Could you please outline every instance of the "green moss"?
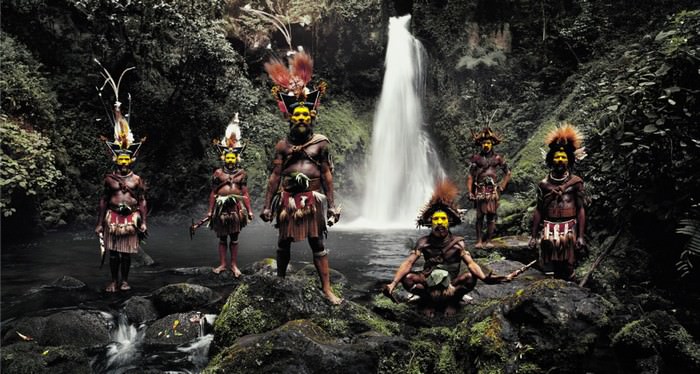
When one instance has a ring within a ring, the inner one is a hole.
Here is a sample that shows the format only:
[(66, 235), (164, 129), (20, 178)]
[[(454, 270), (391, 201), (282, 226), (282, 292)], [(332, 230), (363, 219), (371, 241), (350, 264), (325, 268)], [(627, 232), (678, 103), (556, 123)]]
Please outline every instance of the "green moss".
[(670, 346), (687, 360), (691, 362), (696, 367), (700, 367), (700, 346), (694, 340), (692, 336), (688, 333), (686, 329), (679, 325), (676, 325), (670, 329), (666, 335), (666, 338)]
[(498, 319), (492, 317), (488, 317), (483, 320), (476, 323), (470, 328), (469, 346), (475, 348), (480, 352), (488, 357), (496, 357), (503, 358), (506, 354), (506, 349), (505, 344), (501, 338), (501, 325)]
[(255, 307), (250, 302), (249, 289), (247, 284), (241, 284), (229, 297), (214, 325), (214, 329), (218, 342), (218, 346), (227, 346), (233, 343), (238, 337), (250, 334), (255, 334), (264, 332), (273, 328), (279, 324), (275, 319)]
[(374, 307), (379, 308), (385, 310), (389, 310), (398, 313), (404, 312), (410, 309), (406, 303), (395, 303), (385, 296), (381, 294), (373, 295), (372, 303), (371, 303)]
[(268, 341), (261, 344), (256, 344), (252, 346), (248, 346), (234, 345), (225, 349), (213, 358), (202, 372), (203, 374), (226, 373), (243, 374), (257, 371), (260, 367), (260, 363), (267, 362), (272, 352), (273, 346), (271, 342)]
[(524, 362), (526, 363), (520, 363), (517, 368), (516, 371), (517, 374), (538, 374), (543, 372), (542, 368), (541, 368), (536, 364), (528, 362)]
[(363, 307), (358, 306), (353, 309), (353, 316), (370, 327), (373, 330), (382, 334), (389, 336), (398, 334), (400, 330), (398, 323), (390, 321), (385, 320)]
[(521, 185), (528, 185), (535, 184), (546, 175), (546, 170), (540, 148), (544, 147), (544, 139), (546, 135), (553, 127), (555, 123), (547, 123), (539, 127), (532, 135), (521, 150), (516, 155), (512, 163), (512, 179), (514, 183)]
[(450, 374), (459, 372), (457, 362), (455, 357), (453, 348), (448, 344), (444, 344), (441, 348), (437, 365), (435, 372), (438, 373)]
[(632, 350), (643, 351), (647, 352), (656, 350), (655, 346), (655, 342), (658, 342), (660, 338), (656, 331), (656, 326), (645, 319), (640, 319), (629, 323), (620, 329), (614, 336), (612, 340), (613, 346), (622, 347)]
[(342, 319), (334, 318), (315, 318), (314, 321), (329, 334), (336, 337), (344, 337), (350, 334), (350, 330), (347, 321)]

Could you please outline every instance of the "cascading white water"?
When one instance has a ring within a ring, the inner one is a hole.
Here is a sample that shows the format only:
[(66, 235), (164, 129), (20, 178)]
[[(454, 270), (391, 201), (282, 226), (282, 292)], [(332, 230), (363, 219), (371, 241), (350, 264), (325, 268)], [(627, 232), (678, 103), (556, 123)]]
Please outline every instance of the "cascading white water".
[(128, 323), (126, 316), (120, 313), (117, 323), (117, 328), (111, 333), (112, 343), (108, 345), (106, 354), (107, 358), (105, 365), (107, 369), (118, 373), (120, 369), (127, 368), (132, 363), (138, 360), (140, 356), (140, 347), (143, 343), (145, 332), (145, 328), (138, 329), (133, 325)]
[(423, 130), (423, 112), (422, 103), (424, 94), (426, 54), (421, 44), (409, 31), (410, 15), (400, 17), (392, 17), (389, 22), (389, 33), (387, 51), (385, 61), (385, 72), (380, 100), (374, 117), (371, 149), (362, 210), (362, 217), (356, 225), (375, 228), (398, 227), (413, 227), (419, 210), (432, 193), (435, 179), (445, 174)]

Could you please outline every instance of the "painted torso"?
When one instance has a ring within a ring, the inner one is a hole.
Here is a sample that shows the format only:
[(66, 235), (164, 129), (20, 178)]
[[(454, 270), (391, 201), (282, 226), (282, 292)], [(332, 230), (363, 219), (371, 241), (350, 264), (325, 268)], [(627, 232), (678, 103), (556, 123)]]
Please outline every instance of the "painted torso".
[(140, 177), (132, 172), (124, 176), (117, 173), (112, 173), (107, 175), (104, 180), (105, 190), (106, 195), (109, 196), (109, 201), (112, 206), (117, 206), (124, 204), (132, 207), (136, 206), (143, 195), (143, 185)]
[(247, 180), (247, 176), (244, 170), (238, 169), (231, 170), (217, 169), (212, 176), (212, 185), (215, 194), (219, 196), (240, 195), (243, 193), (243, 188), (246, 184)]

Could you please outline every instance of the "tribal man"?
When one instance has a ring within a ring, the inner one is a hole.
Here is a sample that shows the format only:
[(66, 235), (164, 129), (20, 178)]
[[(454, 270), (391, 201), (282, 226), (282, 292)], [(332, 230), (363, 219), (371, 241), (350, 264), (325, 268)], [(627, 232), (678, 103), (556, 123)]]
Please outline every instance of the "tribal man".
[(209, 198), (209, 207), (207, 216), (210, 218), (209, 225), (219, 239), (218, 247), (219, 261), (219, 266), (213, 269), (214, 273), (218, 274), (227, 269), (226, 259), (227, 245), (227, 239), (231, 237), (228, 246), (231, 256), (231, 261), (228, 267), (237, 279), (241, 274), (237, 264), (238, 248), (238, 237), (241, 230), (247, 223), (253, 219), (253, 212), (250, 205), (250, 198), (248, 193), (246, 172), (240, 166), (240, 155), (244, 148), (240, 143), (240, 132), (238, 112), (233, 119), (226, 128), (225, 135), (220, 144), (216, 144), (224, 164), (223, 168), (216, 169), (212, 176), (212, 188)]
[(131, 254), (138, 253), (140, 239), (146, 236), (147, 232), (146, 218), (147, 214), (146, 189), (144, 181), (132, 171), (132, 166), (136, 159), (139, 149), (145, 138), (138, 143), (134, 143), (134, 137), (127, 121), (121, 113), (117, 86), (108, 72), (104, 69), (106, 81), (113, 87), (116, 98), (113, 117), (115, 142), (103, 140), (111, 151), (115, 165), (115, 170), (104, 177), (104, 191), (99, 203), (98, 218), (95, 231), (103, 243), (103, 251), (109, 251), (109, 263), (111, 275), (111, 281), (104, 291), (112, 293), (118, 289), (124, 291), (131, 289), (128, 278), (131, 262)]
[[(431, 233), (418, 239), (414, 248), (408, 257), (399, 267), (392, 281), (384, 287), (384, 294), (396, 302), (392, 294), (396, 286), (401, 283), (405, 290), (419, 297), (425, 314), (432, 317), (436, 306), (445, 306), (445, 316), (453, 315), (463, 297), (475, 287), (477, 278), (489, 284), (509, 281), (518, 274), (512, 273), (507, 276), (495, 276), (491, 273), (485, 274), (481, 268), (472, 258), (467, 249), (463, 238), (452, 234), (449, 228), (461, 223), (459, 211), (453, 202), (458, 192), (457, 187), (448, 180), (438, 183), (431, 199), (418, 217), (418, 225), (432, 227)], [(425, 262), (422, 271), (411, 271), (414, 265), (422, 255)], [(467, 266), (461, 268), (462, 263)]]
[[(277, 275), (285, 278), (290, 256), (291, 243), (307, 239), (313, 253), (313, 261), (320, 278), (324, 295), (332, 304), (338, 304), (343, 301), (332, 292), (330, 281), (328, 251), (324, 246), (323, 239), (327, 232), (327, 226), (336, 222), (340, 216), (340, 209), (335, 207), (333, 184), (332, 164), (329, 152), (330, 142), (325, 136), (313, 133), (320, 96), (325, 90), (325, 84), (321, 82), (321, 86), (311, 93), (305, 85), (311, 80), (312, 60), (305, 52), (294, 54), (290, 63), (292, 70), (288, 71), (282, 62), (274, 61), (265, 65), (266, 70), (277, 86), (273, 88), (273, 93), (289, 122), (289, 135), (277, 142), (261, 218), (270, 223), (274, 214), (279, 232), (277, 256)], [(326, 216), (324, 216), (324, 200), (328, 207)], [(280, 93), (280, 87), (286, 91)]]
[(585, 149), (581, 146), (582, 138), (576, 129), (569, 124), (564, 124), (549, 133), (545, 142), (549, 148), (546, 158), (546, 163), (550, 169), (550, 174), (539, 183), (537, 190), (537, 203), (533, 218), (529, 247), (536, 248), (539, 238), (540, 246), (539, 265), (545, 273), (569, 280), (573, 278), (575, 265), (586, 245), (584, 238), (586, 220), (584, 183), (580, 177), (573, 174), (572, 169), (576, 161), (585, 157)]
[[(500, 143), (500, 138), (490, 128), (486, 127), (480, 133), (472, 133), (472, 137), (476, 145), (481, 147), (481, 151), (471, 157), (467, 182), (467, 189), (470, 201), (474, 201), (476, 212), (476, 248), (489, 247), (493, 246), (491, 242), (496, 226), (496, 216), (501, 192), (505, 190), (510, 178), (511, 173), (503, 157), (493, 151), (493, 147)], [(482, 228), (484, 216), (487, 224), (487, 231), (484, 244), (482, 242), (483, 235)], [(503, 178), (499, 184), (497, 174), (499, 168), (502, 172)]]

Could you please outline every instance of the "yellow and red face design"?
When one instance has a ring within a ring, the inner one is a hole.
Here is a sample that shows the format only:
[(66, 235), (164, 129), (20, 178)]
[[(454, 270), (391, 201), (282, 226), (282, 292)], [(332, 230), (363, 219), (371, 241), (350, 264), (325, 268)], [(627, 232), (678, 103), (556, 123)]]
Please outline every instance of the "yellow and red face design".
[(231, 167), (237, 164), (238, 160), (238, 156), (235, 153), (231, 152), (227, 152), (223, 157), (224, 162), (227, 166)]
[(554, 165), (559, 166), (568, 166), (569, 162), (569, 159), (567, 153), (563, 151), (558, 151), (553, 154), (552, 161)]
[(486, 139), (481, 142), (481, 144), (482, 150), (486, 153), (490, 152), (491, 151), (493, 147), (493, 143), (491, 139)]
[(116, 159), (116, 164), (119, 166), (127, 166), (131, 165), (132, 161), (132, 159), (130, 155), (126, 154), (119, 154)]
[(432, 229), (435, 229), (441, 227), (445, 229), (449, 228), (449, 219), (447, 215), (444, 211), (437, 211), (432, 215), (431, 220), (431, 225)]
[(290, 118), (290, 122), (292, 126), (298, 128), (300, 132), (305, 132), (308, 127), (310, 127), (312, 119), (310, 109), (305, 106), (301, 105), (294, 108), (293, 112)]

